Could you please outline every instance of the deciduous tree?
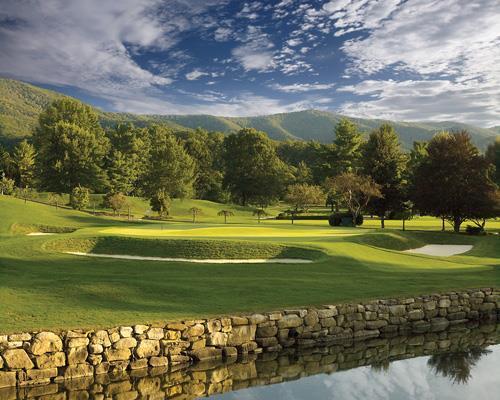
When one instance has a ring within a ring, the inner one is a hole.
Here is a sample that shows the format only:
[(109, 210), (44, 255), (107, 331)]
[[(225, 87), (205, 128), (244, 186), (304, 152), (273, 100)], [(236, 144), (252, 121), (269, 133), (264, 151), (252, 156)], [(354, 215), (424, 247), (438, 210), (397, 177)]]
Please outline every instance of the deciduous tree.
[(468, 219), (477, 218), (479, 207), (483, 214), (488, 214), (488, 210), (495, 206), (495, 202), (487, 199), (494, 199), (495, 186), (490, 177), (490, 171), (491, 165), (472, 143), (469, 134), (465, 131), (454, 133), (443, 132), (433, 137), (427, 148), (428, 156), (418, 167), (415, 174), (412, 196), (416, 207), (421, 213), (445, 218), (452, 223), (455, 232), (459, 232), (461, 224)]
[(77, 186), (82, 186), (90, 188), (96, 191), (102, 190), (106, 184), (106, 175), (103, 169), (105, 157), (108, 151), (109, 143), (99, 123), (99, 118), (97, 114), (91, 107), (72, 99), (65, 98), (54, 102), (39, 116), (39, 126), (35, 131), (33, 137), (34, 146), (37, 153), (36, 160), (37, 173), (41, 186), (44, 190), (67, 193)]
[(237, 133), (227, 136), (224, 141), (224, 151), (225, 169), (224, 186), (231, 191), (234, 200), (242, 205), (257, 204), (261, 206), (269, 204), (280, 196), (287, 182), (293, 178), (288, 170), (287, 165), (280, 160), (276, 153), (275, 146), (265, 133), (251, 129), (244, 129)]
[(195, 223), (196, 221), (196, 217), (202, 214), (202, 210), (200, 208), (196, 207), (191, 207), (189, 210), (192, 216), (192, 222)]
[(183, 198), (190, 197), (193, 192), (193, 183), (195, 179), (195, 164), (192, 158), (188, 154), (180, 142), (167, 128), (159, 126), (153, 126), (149, 128), (149, 132), (151, 143), (151, 148), (149, 158), (149, 169), (144, 184), (144, 192), (150, 197), (157, 194), (158, 190), (167, 193), (169, 197), (176, 198)]
[(227, 218), (230, 216), (234, 216), (234, 213), (232, 211), (226, 210), (220, 210), (217, 215), (219, 216), (223, 216), (224, 218), (224, 224), (227, 224)]
[(329, 178), (325, 183), (325, 187), (330, 187), (338, 193), (342, 202), (349, 210), (352, 216), (353, 222), (353, 226), (356, 226), (356, 221), (361, 212), (365, 209), (372, 198), (379, 198), (382, 196), (379, 185), (377, 184), (369, 177), (364, 176), (352, 173), (343, 173), (333, 178)]
[(150, 199), (150, 204), (152, 210), (157, 212), (160, 218), (162, 218), (169, 215), (170, 208), (171, 204), (171, 199), (166, 189), (159, 189), (154, 193)]
[(88, 188), (80, 186), (76, 186), (71, 192), (70, 197), (70, 204), (72, 208), (78, 210), (82, 210), (89, 205), (90, 201), (90, 192)]

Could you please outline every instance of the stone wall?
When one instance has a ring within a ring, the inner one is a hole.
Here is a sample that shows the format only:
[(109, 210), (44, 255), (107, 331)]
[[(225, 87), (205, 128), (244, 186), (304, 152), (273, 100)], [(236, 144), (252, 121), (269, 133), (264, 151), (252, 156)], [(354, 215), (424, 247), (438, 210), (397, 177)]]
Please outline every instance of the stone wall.
[[(463, 325), (452, 325), (444, 332), (386, 338), (379, 338), (360, 341), (349, 340), (341, 344), (318, 347), (291, 347), (278, 352), (264, 352), (258, 355), (252, 354), (240, 358), (194, 364), (182, 369), (162, 367), (135, 370), (118, 373), (103, 374), (41, 385), (0, 388), (0, 400), (15, 400), (34, 399), (47, 400), (94, 399), (98, 400), (111, 399), (131, 400), (144, 398), (155, 399), (181, 399), (188, 400), (258, 386), (287, 382), (318, 374), (328, 374), (368, 365), (377, 370), (385, 370), (392, 361), (423, 356), (431, 356), (431, 360), (444, 367), (434, 371), (454, 382), (461, 382), (471, 377), (470, 360), (473, 364), (478, 362), (478, 356), (487, 354), (487, 346), (500, 343), (500, 324), (481, 324), (477, 322), (471, 322)], [(450, 352), (456, 355), (450, 358)]]
[(287, 348), (303, 348), (340, 343), (347, 340), (357, 341), (374, 338), (385, 338), (399, 335), (443, 332), (450, 327), (471, 321), (488, 320), (497, 320), (500, 310), (500, 289), (484, 289), (399, 299), (380, 300), (357, 304), (328, 305), (316, 308), (293, 309), (245, 316), (236, 316), (148, 325), (123, 326), (105, 330), (73, 330), (57, 334), (53, 332), (37, 332), (0, 335), (0, 387), (39, 385), (130, 370), (135, 371), (150, 368), (175, 368), (195, 362), (211, 360), (226, 360), (254, 353), (275, 353)]

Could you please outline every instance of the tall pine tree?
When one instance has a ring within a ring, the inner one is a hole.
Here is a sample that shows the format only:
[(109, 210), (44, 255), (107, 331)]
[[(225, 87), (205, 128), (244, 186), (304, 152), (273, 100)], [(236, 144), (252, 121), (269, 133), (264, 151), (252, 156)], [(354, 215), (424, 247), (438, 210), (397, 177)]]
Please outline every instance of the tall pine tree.
[(404, 198), (404, 178), (406, 158), (401, 149), (398, 136), (393, 127), (388, 124), (382, 124), (378, 129), (370, 133), (368, 141), (364, 147), (363, 162), (363, 170), (364, 174), (371, 177), (378, 186), (379, 184), (382, 197), (372, 199), (368, 205), (371, 212), (380, 217), (381, 221), (381, 227), (385, 228), (385, 219), (389, 211), (397, 211), (401, 209)]

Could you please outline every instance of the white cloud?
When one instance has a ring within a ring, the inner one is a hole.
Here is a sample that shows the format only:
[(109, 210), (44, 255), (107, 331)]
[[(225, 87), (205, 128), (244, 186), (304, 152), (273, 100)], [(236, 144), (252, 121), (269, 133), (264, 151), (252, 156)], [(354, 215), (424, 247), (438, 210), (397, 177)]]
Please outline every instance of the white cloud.
[(354, 0), (343, 3), (340, 9), (331, 9), (336, 28), (346, 30), (368, 29), (368, 35), (346, 41), (342, 49), (351, 62), (346, 72), (350, 75), (357, 74), (363, 76), (380, 73), (397, 78), (399, 72), (403, 76), (409, 72), (416, 77), (412, 80), (397, 81), (385, 79), (364, 81), (344, 89), (359, 95), (370, 96), (373, 100), (352, 101), (343, 105), (341, 110), (368, 116), (401, 118), (418, 120), (429, 119), (450, 119), (482, 125), (498, 124), (500, 116), (500, 33), (498, 26), (500, 11), (497, 0), (484, 0), (472, 2), (451, 0), (421, 0), (417, 2), (364, 2)]
[(169, 0), (168, 7), (160, 0), (123, 0), (119, 1), (105, 0), (54, 0), (48, 1), (35, 0), (31, 1), (5, 1), (0, 9), (0, 20), (13, 22), (0, 26), (0, 72), (19, 78), (48, 84), (74, 86), (94, 95), (122, 102), (124, 97), (145, 94), (154, 95), (157, 91), (156, 87), (170, 84), (175, 71), (170, 71), (163, 63), (155, 63), (158, 74), (140, 65), (134, 60), (134, 56), (144, 50), (153, 51), (163, 51), (171, 48), (177, 43), (180, 33), (192, 28), (194, 22), (202, 25), (202, 15), (209, 6), (223, 3), (227, 0), (208, 0), (201, 3), (195, 0)]
[(338, 111), (346, 114), (374, 118), (401, 120), (451, 120), (479, 125), (496, 125), (500, 119), (500, 109), (498, 105), (500, 88), (492, 88), (478, 81), (470, 81), (462, 83), (457, 83), (447, 80), (442, 79), (438, 80), (408, 80), (404, 81), (386, 80), (366, 80), (357, 84), (338, 88), (338, 92), (349, 92), (369, 99), (343, 103)]
[(191, 81), (199, 79), (201, 77), (210, 75), (209, 73), (205, 72), (202, 71), (198, 69), (194, 69), (194, 70), (186, 74), (185, 75), (186, 79)]
[(329, 84), (311, 83), (296, 83), (294, 84), (287, 85), (275, 84), (271, 85), (272, 88), (279, 91), (290, 93), (307, 92), (312, 91), (325, 90), (330, 89), (334, 87), (333, 83)]
[(248, 26), (246, 33), (242, 39), (244, 43), (232, 50), (232, 55), (243, 67), (247, 71), (255, 70), (263, 72), (264, 71), (269, 71), (275, 67), (273, 45), (267, 34), (263, 33), (259, 27), (252, 26)]
[(223, 42), (229, 40), (232, 36), (233, 32), (231, 28), (225, 27), (218, 27), (214, 32), (214, 39), (217, 41)]
[[(304, 110), (314, 108), (316, 101), (304, 100), (290, 103), (279, 99), (271, 98), (258, 95), (249, 92), (245, 92), (233, 97), (218, 97), (209, 91), (202, 94), (190, 93), (185, 92), (186, 95), (190, 95), (195, 101), (189, 104), (182, 104), (148, 96), (139, 95), (132, 98), (128, 97), (118, 98), (114, 96), (113, 100), (116, 111), (121, 112), (129, 112), (141, 114), (205, 114), (221, 116), (251, 116), (272, 114)], [(318, 104), (322, 103), (320, 98)]]

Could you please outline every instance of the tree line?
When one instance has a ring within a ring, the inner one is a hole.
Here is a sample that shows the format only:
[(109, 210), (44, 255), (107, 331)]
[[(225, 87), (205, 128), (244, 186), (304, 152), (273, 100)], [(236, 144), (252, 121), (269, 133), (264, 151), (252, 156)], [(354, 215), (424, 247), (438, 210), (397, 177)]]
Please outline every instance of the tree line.
[(55, 100), (39, 117), (39, 123), (30, 140), (21, 142), (10, 152), (0, 148), (1, 192), (6, 193), (33, 189), (55, 193), (71, 193), (74, 208), (83, 208), (90, 192), (105, 193), (108, 206), (114, 209), (130, 195), (148, 198), (153, 209), (163, 216), (169, 212), (171, 198), (194, 198), (253, 206), (260, 210), (280, 200), (286, 200), (292, 207), (288, 211), (292, 216), (305, 211), (312, 205), (326, 203), (338, 211), (339, 207), (348, 207), (354, 220), (360, 213), (367, 212), (380, 217), (382, 228), (386, 218), (417, 213), (439, 217), (451, 223), (457, 232), (466, 219), (484, 228), (485, 219), (499, 215), (500, 140), (491, 144), (485, 154), (480, 153), (467, 132), (440, 132), (427, 142), (415, 142), (410, 152), (402, 150), (398, 135), (390, 124), (383, 124), (365, 138), (352, 121), (343, 118), (333, 129), (332, 144), (296, 141), (274, 142), (263, 132), (248, 128), (229, 135), (201, 130), (186, 132), (175, 132), (164, 126), (156, 124), (142, 129), (129, 124), (103, 129), (96, 113), (91, 107), (72, 99)]

